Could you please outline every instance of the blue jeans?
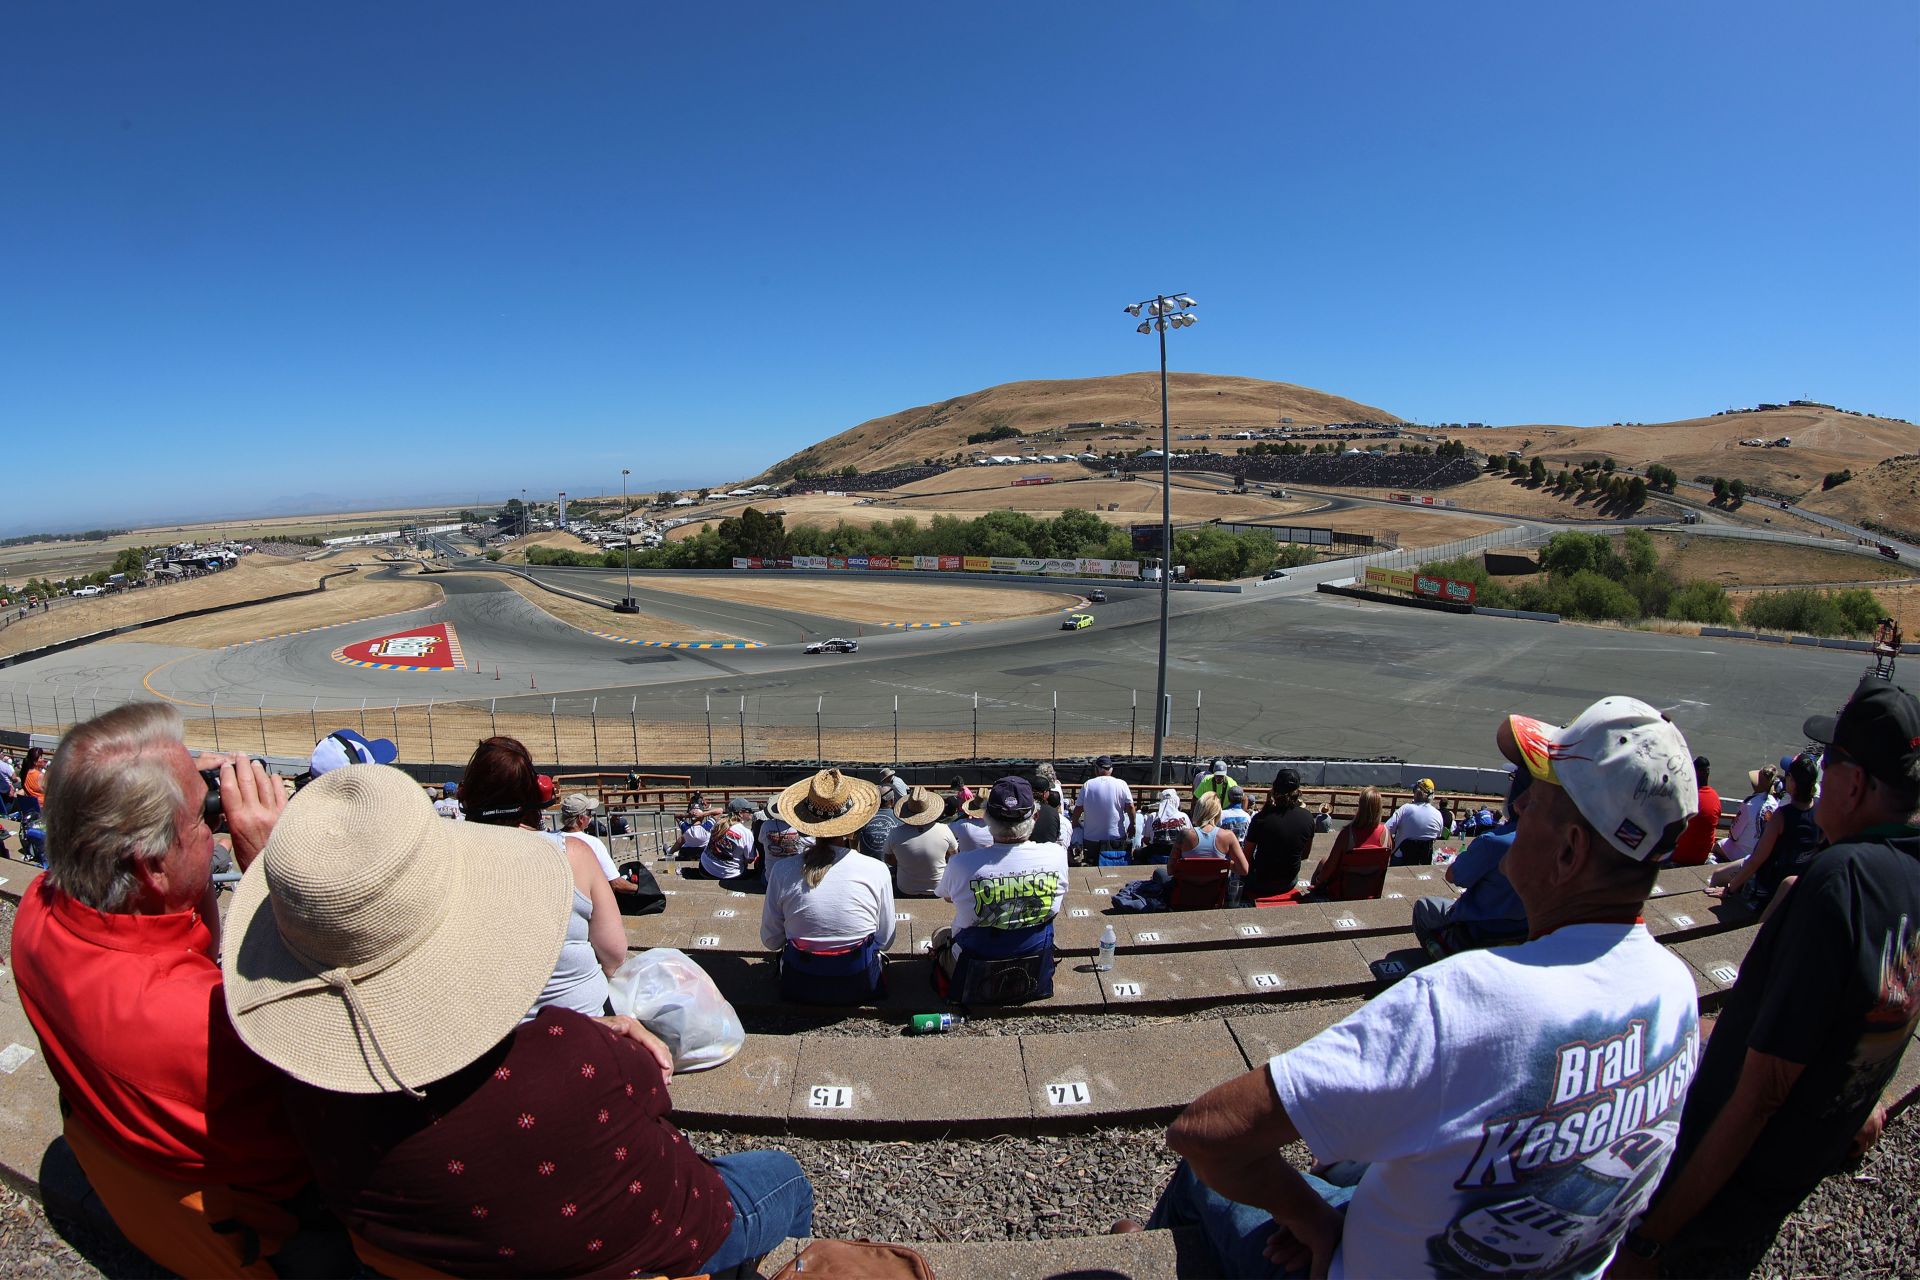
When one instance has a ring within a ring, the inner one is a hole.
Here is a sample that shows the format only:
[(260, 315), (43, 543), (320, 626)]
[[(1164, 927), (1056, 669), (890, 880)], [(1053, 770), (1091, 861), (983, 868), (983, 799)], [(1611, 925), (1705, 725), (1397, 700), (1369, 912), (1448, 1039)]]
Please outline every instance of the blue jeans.
[[(1308, 1273), (1283, 1271), (1264, 1257), (1265, 1245), (1276, 1229), (1273, 1218), (1262, 1210), (1233, 1202), (1206, 1186), (1183, 1159), (1146, 1225), (1151, 1229), (1199, 1226), (1214, 1254), (1220, 1275), (1242, 1280), (1290, 1280)], [(1332, 1206), (1344, 1212), (1365, 1165), (1345, 1164), (1326, 1169), (1340, 1184), (1310, 1174), (1302, 1175), (1310, 1187)]]
[(794, 1157), (778, 1150), (758, 1150), (716, 1157), (709, 1162), (727, 1184), (735, 1209), (734, 1225), (726, 1241), (698, 1270), (715, 1277), (746, 1262), (757, 1261), (788, 1237), (802, 1238), (811, 1236), (814, 1192)]

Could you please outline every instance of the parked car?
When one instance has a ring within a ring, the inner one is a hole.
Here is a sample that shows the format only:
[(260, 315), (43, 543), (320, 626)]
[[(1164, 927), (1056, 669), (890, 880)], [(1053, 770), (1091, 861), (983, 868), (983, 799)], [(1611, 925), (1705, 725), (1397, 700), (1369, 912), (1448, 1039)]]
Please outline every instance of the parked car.
[(104, 590), (101, 586), (89, 584), (74, 590), (72, 594), (77, 598), (98, 596), (104, 594)]
[(859, 650), (858, 640), (836, 637), (806, 645), (804, 650), (805, 654), (834, 653), (853, 653)]

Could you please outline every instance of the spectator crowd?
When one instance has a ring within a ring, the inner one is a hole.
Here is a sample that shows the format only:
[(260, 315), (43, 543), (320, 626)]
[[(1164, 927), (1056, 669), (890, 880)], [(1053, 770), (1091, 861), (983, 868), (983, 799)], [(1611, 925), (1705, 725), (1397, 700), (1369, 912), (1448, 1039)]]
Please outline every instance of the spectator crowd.
[[(1052, 766), (940, 789), (824, 768), (761, 800), (692, 798), (668, 846), (681, 874), (762, 896), (759, 936), (792, 1003), (850, 1007), (882, 998), (901, 898), (951, 905), (931, 943), (933, 995), (960, 1006), (1042, 1000), (1053, 990), (1055, 928), (1073, 865), (1140, 866), (1115, 909), (1269, 908), (1379, 895), (1390, 866), (1440, 863), (1458, 895), (1415, 900), (1409, 923), (1431, 960), (1308, 1041), (1193, 1100), (1167, 1133), (1181, 1164), (1146, 1225), (1195, 1228), (1220, 1275), (1653, 1274), (1703, 1248), (1761, 1249), (1817, 1182), (1875, 1141), (1883, 1095), (1920, 1013), (1920, 702), (1888, 681), (1865, 681), (1840, 712), (1799, 726), (1814, 748), (1753, 770), (1724, 838), (1710, 768), (1667, 717), (1634, 697), (1603, 697), (1563, 726), (1514, 712), (1489, 727), (1511, 771), (1503, 810), (1451, 808), (1428, 778), (1392, 813), (1370, 786), (1340, 828), (1283, 767), (1261, 791), (1215, 759), (1186, 785), (1138, 798), (1107, 756), (1091, 761), (1071, 803)], [(393, 766), (393, 744), (340, 730), (321, 740), (292, 786), (245, 756), (189, 753), (177, 711), (153, 702), (120, 707), (70, 730), (52, 759), (0, 760), (0, 801), (44, 823), (46, 866), (18, 907), (11, 953), (20, 1000), (62, 1093), (65, 1140), (117, 1227), (153, 1261), (182, 1275), (746, 1275), (781, 1239), (810, 1235), (814, 1193), (795, 1158), (777, 1148), (702, 1155), (671, 1122), (674, 1053), (646, 1025), (612, 1011), (616, 975), (630, 960), (621, 916), (660, 892), (638, 864), (614, 862), (615, 819), (587, 796), (562, 797), (522, 742), (492, 736), (435, 796)], [(1710, 862), (1725, 907), (1762, 922), (1710, 1038), (1685, 964), (1649, 934), (1641, 914), (1662, 867)], [(228, 856), (242, 877), (223, 914), (214, 870)], [(1282, 1153), (1298, 1139), (1316, 1159), (1303, 1174)]]

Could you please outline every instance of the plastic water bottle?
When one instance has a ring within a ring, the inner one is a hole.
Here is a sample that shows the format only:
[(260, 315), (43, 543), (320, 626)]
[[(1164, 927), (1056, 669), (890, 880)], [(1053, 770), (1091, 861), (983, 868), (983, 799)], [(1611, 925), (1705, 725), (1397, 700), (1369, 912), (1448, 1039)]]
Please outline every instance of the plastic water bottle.
[(947, 1013), (928, 1013), (912, 1015), (910, 1030), (910, 1034), (921, 1035), (942, 1033), (965, 1021), (963, 1016)]
[(1109, 923), (1104, 929), (1099, 941), (1098, 954), (1095, 966), (1097, 971), (1108, 971), (1112, 969), (1117, 945), (1117, 938), (1113, 926)]

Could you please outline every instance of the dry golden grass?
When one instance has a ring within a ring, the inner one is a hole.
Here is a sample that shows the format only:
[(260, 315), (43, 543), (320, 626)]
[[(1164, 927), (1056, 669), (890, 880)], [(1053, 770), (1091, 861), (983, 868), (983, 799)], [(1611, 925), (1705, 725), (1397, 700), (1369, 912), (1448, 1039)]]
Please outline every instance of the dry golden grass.
[(1094, 469), (1077, 462), (1067, 463), (1039, 463), (1030, 465), (985, 467), (964, 466), (917, 481), (890, 491), (894, 496), (914, 496), (946, 493), (988, 486), (1010, 487), (1013, 480), (1025, 475), (1053, 475), (1057, 482), (1106, 474), (1103, 469)]
[[(1005, 384), (870, 420), (800, 451), (787, 461), (810, 468), (831, 469), (852, 464), (867, 473), (978, 449), (987, 454), (1056, 453), (1136, 447), (1159, 441), (1160, 385), (1158, 373), (1133, 373), (1101, 378), (1027, 381)], [(1169, 377), (1170, 419), (1176, 432), (1204, 429), (1216, 432), (1276, 426), (1286, 417), (1303, 426), (1338, 421), (1398, 421), (1387, 411), (1306, 387), (1242, 377), (1177, 372)], [(1000, 426), (1012, 427), (1029, 437), (968, 446), (967, 435)], [(1069, 422), (1109, 423), (1098, 430), (1063, 431)], [(1061, 430), (1060, 440), (1041, 439), (1039, 433)], [(1110, 425), (1122, 419), (1135, 422), (1131, 428)]]
[(512, 575), (500, 575), (502, 581), (535, 606), (565, 622), (588, 631), (607, 633), (631, 639), (700, 640), (729, 640), (742, 638), (732, 634), (693, 626), (643, 612), (631, 614), (616, 613), (610, 608), (592, 605), (550, 592)]
[(184, 581), (63, 603), (45, 613), (37, 613), (0, 631), (0, 650), (12, 653), (124, 625), (211, 606), (247, 601), (312, 587), (325, 575), (349, 567), (339, 558), (317, 561), (281, 559), (258, 554), (244, 557), (232, 569)]
[[(1112, 523), (1128, 524), (1158, 518), (1162, 502), (1158, 482), (1097, 480), (1040, 486), (1011, 486), (1012, 468), (997, 469), (999, 484), (977, 491), (883, 498), (883, 508), (969, 517), (993, 510), (1014, 510), (1049, 519), (1070, 508), (1092, 511)], [(1175, 520), (1268, 520), (1319, 506), (1319, 500), (1277, 499), (1255, 494), (1220, 494), (1215, 486), (1175, 485), (1171, 494)], [(1115, 502), (1120, 507), (1116, 512), (1104, 509)], [(975, 483), (994, 484), (983, 477)]]
[(1653, 534), (1663, 562), (1682, 580), (1707, 579), (1729, 587), (1747, 585), (1869, 581), (1908, 576), (1900, 567), (1855, 554), (1773, 543), (1698, 536), (1681, 532)]
[(511, 563), (526, 563), (528, 547), (538, 546), (597, 554), (602, 550), (595, 545), (566, 532), (557, 530), (539, 532), (511, 541), (503, 546), (502, 562)]
[(1909, 539), (1920, 537), (1920, 453), (1888, 459), (1869, 469), (1854, 467), (1854, 478), (1828, 491), (1815, 491), (1802, 501), (1807, 508), (1850, 523), (1870, 521), (1880, 525), (1905, 530)]
[(321, 594), (170, 623), (113, 638), (107, 642), (161, 643), (201, 648), (217, 648), (339, 623), (378, 617), (437, 604), (444, 596), (440, 587), (430, 579), (414, 576), (396, 581), (367, 581), (371, 569), (358, 571), (353, 578), (333, 580)]
[(1079, 595), (1038, 589), (1032, 591), (934, 583), (890, 582), (871, 572), (856, 582), (807, 577), (790, 579), (662, 576), (647, 579), (648, 589), (677, 591), (710, 598), (722, 598), (746, 604), (797, 609), (862, 623), (913, 621), (988, 621), (1053, 612), (1079, 603)]
[[(1857, 473), (1889, 457), (1920, 452), (1920, 426), (1822, 408), (1792, 408), (1644, 425), (1573, 428), (1532, 425), (1440, 433), (1497, 456), (1517, 447), (1555, 467), (1610, 456), (1622, 464), (1642, 468), (1649, 463), (1664, 463), (1688, 481), (1701, 474), (1721, 476), (1797, 496), (1817, 493), (1824, 473), (1850, 468)], [(1771, 439), (1791, 435), (1793, 446), (1784, 449), (1748, 448), (1738, 443), (1747, 438)]]

